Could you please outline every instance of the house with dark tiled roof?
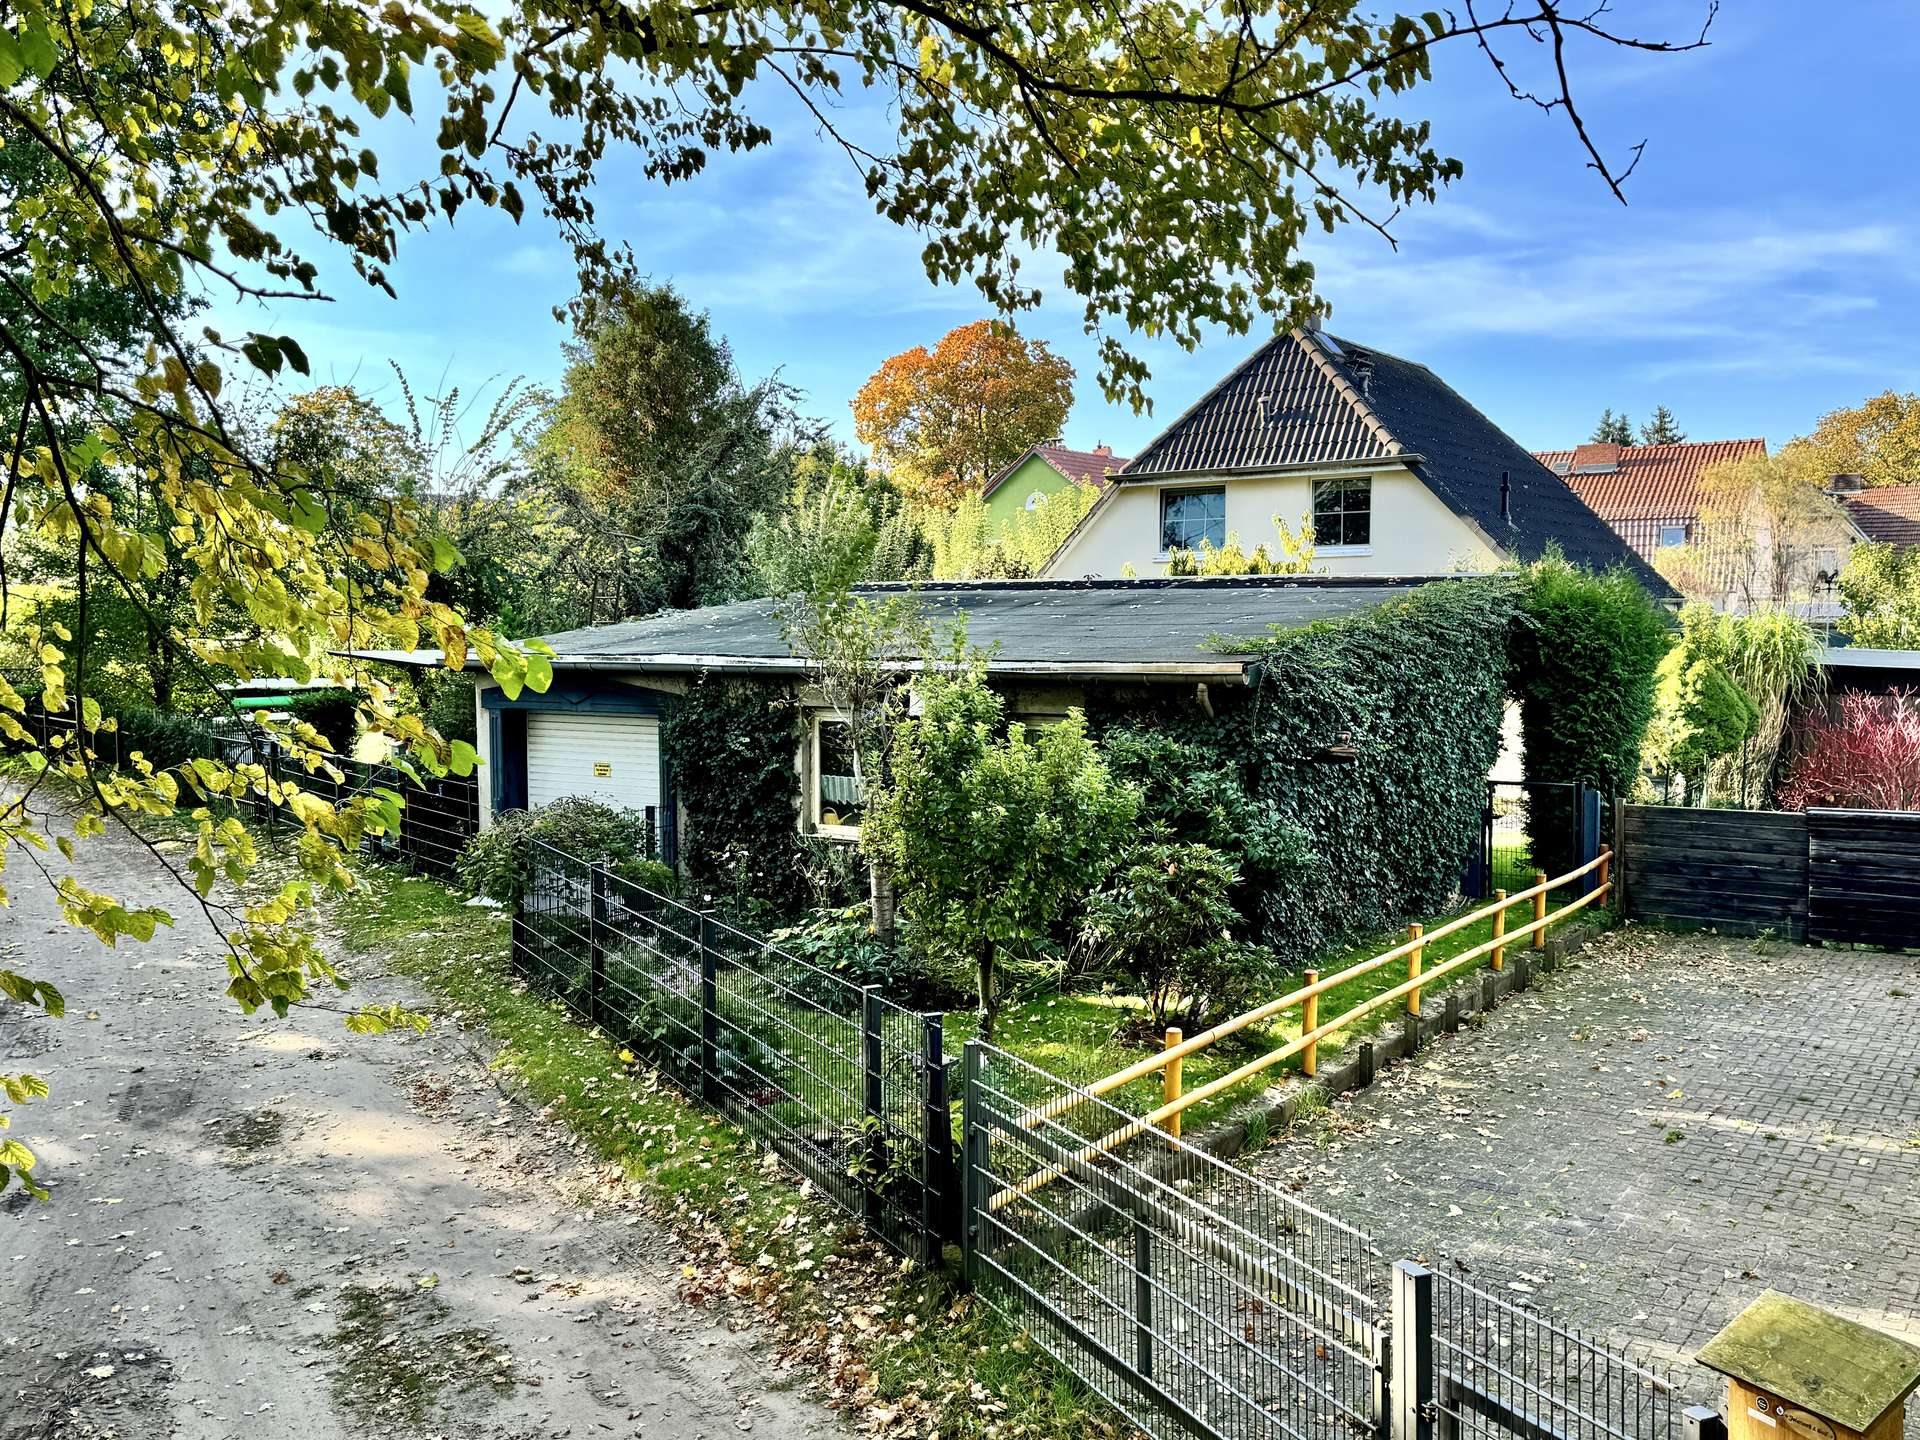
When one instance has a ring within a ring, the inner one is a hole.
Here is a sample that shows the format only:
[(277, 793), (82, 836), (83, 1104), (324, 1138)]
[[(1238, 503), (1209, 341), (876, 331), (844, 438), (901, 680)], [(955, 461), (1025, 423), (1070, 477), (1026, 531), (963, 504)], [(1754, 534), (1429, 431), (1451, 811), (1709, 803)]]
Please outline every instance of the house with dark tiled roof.
[(1920, 545), (1920, 483), (1858, 489), (1837, 495), (1849, 518), (1865, 540), (1902, 546)]
[(1236, 540), (1247, 549), (1276, 539), (1276, 520), (1314, 540), (1314, 569), (1334, 575), (1375, 576), (1480, 570), (1538, 558), (1553, 544), (1579, 564), (1602, 569), (1625, 563), (1662, 596), (1672, 593), (1663, 581), (1556, 476), (1426, 366), (1312, 329), (1295, 329), (1265, 344), (1163, 431), (1121, 472), (1049, 564), (1048, 578), (1154, 575), (1175, 551)]
[(1764, 520), (1717, 516), (1707, 480), (1714, 468), (1767, 456), (1764, 439), (1744, 439), (1631, 446), (1597, 442), (1535, 455), (1644, 559), (1681, 578), (1681, 588), (1724, 609), (1742, 611), (1764, 604), (1788, 604), (1814, 620), (1837, 614), (1833, 581), (1857, 532), (1842, 509), (1813, 498), (1791, 534), (1775, 537)]
[(1110, 476), (1131, 462), (1125, 457), (1115, 457), (1110, 446), (1100, 445), (1087, 452), (1053, 444), (1034, 445), (990, 478), (982, 489), (990, 529), (996, 533), (1000, 525), (1022, 511), (1030, 511), (1047, 498), (1075, 484), (1098, 490), (1107, 486)]

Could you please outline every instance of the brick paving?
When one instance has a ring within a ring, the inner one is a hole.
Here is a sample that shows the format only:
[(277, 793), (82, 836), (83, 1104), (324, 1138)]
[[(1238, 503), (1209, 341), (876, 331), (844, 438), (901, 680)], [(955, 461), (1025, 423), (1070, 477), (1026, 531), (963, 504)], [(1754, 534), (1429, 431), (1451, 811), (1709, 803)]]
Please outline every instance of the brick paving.
[[(1569, 966), (1507, 1001), (1486, 1022), (1435, 1042), (1417, 1059), (1297, 1126), (1244, 1163), (1374, 1234), (1389, 1258), (1420, 1257), (1496, 1294), (1626, 1346), (1634, 1356), (1672, 1367), (1688, 1401), (1718, 1399), (1718, 1383), (1691, 1363), (1693, 1351), (1762, 1289), (1780, 1289), (1920, 1343), (1920, 957), (1628, 930), (1605, 936)], [(1920, 1437), (1920, 1405), (1909, 1413), (1907, 1435)]]

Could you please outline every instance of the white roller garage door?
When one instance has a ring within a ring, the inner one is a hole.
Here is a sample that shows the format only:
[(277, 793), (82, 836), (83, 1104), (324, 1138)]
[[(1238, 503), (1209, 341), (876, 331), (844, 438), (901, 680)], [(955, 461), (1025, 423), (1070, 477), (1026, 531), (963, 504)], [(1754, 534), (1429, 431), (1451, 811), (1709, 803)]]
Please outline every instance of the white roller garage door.
[(532, 711), (527, 715), (527, 802), (532, 809), (564, 797), (588, 797), (619, 808), (639, 810), (660, 804), (659, 724), (656, 717), (639, 715)]

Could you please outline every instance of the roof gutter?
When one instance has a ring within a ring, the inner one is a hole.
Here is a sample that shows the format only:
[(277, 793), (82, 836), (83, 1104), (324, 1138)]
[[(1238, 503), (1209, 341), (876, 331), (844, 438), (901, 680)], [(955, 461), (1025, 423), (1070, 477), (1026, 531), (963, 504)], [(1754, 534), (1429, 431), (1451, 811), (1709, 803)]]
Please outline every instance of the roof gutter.
[(1274, 475), (1315, 474), (1331, 476), (1353, 474), (1370, 475), (1388, 467), (1408, 467), (1425, 461), (1425, 456), (1416, 452), (1403, 452), (1368, 460), (1310, 461), (1271, 465), (1232, 467), (1209, 467), (1143, 472), (1124, 471), (1109, 477), (1115, 485), (1157, 483), (1205, 478), (1235, 479)]

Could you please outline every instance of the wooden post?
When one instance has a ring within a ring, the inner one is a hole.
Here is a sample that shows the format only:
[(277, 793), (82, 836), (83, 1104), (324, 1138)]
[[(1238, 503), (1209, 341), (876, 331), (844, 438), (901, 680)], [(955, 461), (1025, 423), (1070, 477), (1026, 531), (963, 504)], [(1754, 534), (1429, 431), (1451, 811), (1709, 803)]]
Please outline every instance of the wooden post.
[[(1507, 894), (1506, 889), (1495, 889), (1495, 899), (1499, 907), (1495, 912), (1493, 922), (1493, 939), (1498, 940), (1505, 935), (1507, 910), (1506, 906)], [(1505, 949), (1504, 945), (1496, 945), (1492, 952), (1491, 968), (1497, 972), (1504, 969)]]
[(1598, 879), (1600, 887), (1604, 890), (1609, 884), (1610, 863), (1612, 851), (1610, 846), (1602, 846), (1599, 858)]
[[(1307, 996), (1303, 1003), (1303, 1034), (1310, 1034), (1318, 1028), (1319, 994), (1315, 993)], [(1302, 1062), (1303, 1073), (1309, 1077), (1315, 1076), (1317, 1069), (1317, 1039), (1308, 1042), (1303, 1053)], [(1307, 970), (1303, 977), (1305, 987), (1310, 987), (1318, 983), (1320, 973), (1316, 970)]]
[[(1418, 981), (1422, 975), (1424, 946), (1421, 942), (1424, 932), (1424, 926), (1417, 922), (1409, 925), (1409, 940), (1415, 943), (1408, 956), (1408, 981)], [(1421, 988), (1417, 983), (1407, 996), (1407, 1014), (1417, 1017), (1421, 1012)]]
[[(1543, 888), (1548, 878), (1544, 872), (1536, 872), (1534, 884), (1538, 891), (1533, 898), (1534, 918), (1535, 922), (1544, 922), (1547, 911), (1547, 893)], [(1538, 949), (1544, 948), (1546, 940), (1544, 923), (1537, 923), (1532, 936), (1532, 948)]]
[[(1165, 1065), (1163, 1071), (1163, 1087), (1164, 1103), (1172, 1103), (1181, 1097), (1183, 1058), (1175, 1058)], [(1168, 1051), (1178, 1046), (1184, 1039), (1182, 1029), (1171, 1026), (1165, 1033), (1164, 1046)], [(1182, 1113), (1176, 1113), (1170, 1117), (1167, 1128), (1172, 1137), (1179, 1138), (1182, 1132)]]

